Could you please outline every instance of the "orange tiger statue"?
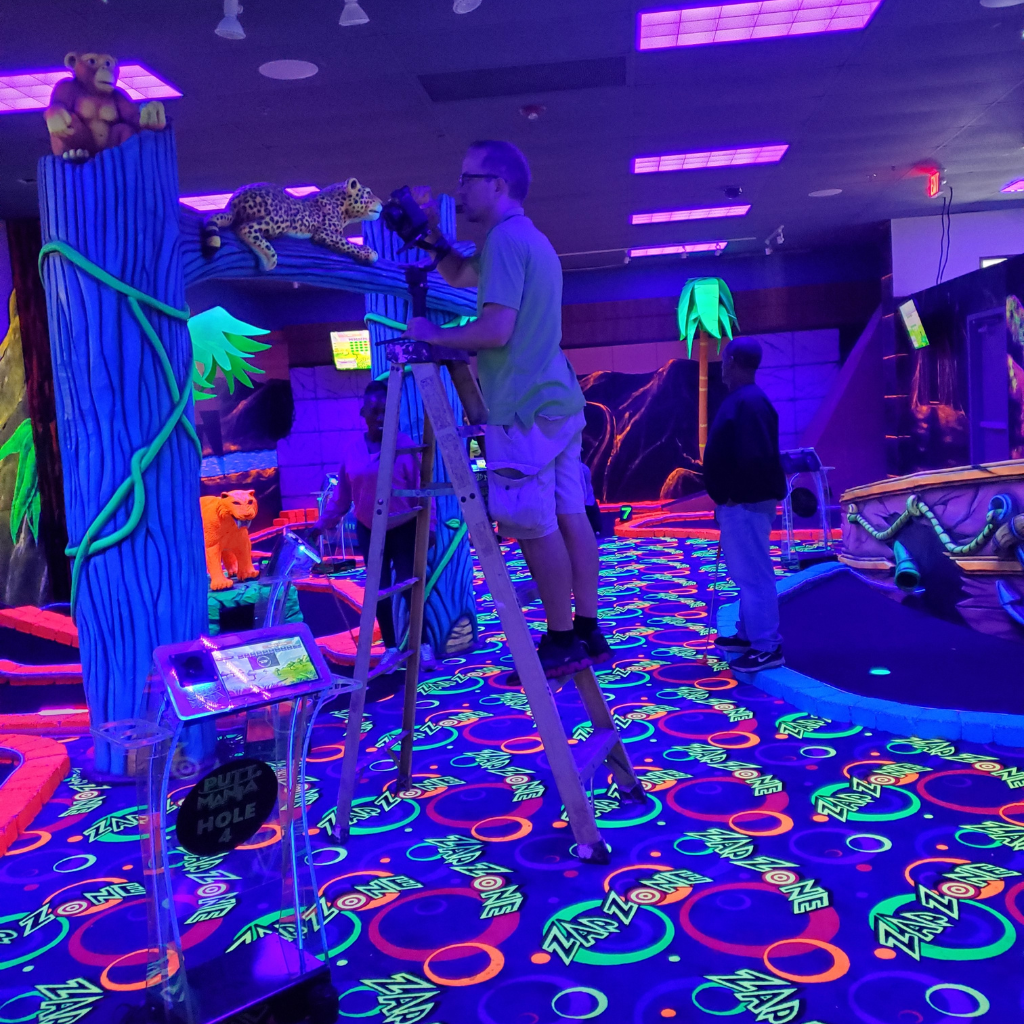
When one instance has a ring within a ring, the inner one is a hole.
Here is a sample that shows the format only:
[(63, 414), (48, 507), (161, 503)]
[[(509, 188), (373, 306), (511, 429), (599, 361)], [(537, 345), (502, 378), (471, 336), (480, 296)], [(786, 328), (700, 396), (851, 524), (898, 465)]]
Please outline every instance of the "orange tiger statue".
[(257, 578), (259, 574), (252, 564), (251, 549), (247, 526), (257, 514), (257, 504), (253, 490), (222, 491), (219, 497), (205, 496), (200, 498), (207, 569), (211, 580), (210, 589), (216, 591), (230, 589), (233, 585), (227, 574), (236, 575), (239, 581)]

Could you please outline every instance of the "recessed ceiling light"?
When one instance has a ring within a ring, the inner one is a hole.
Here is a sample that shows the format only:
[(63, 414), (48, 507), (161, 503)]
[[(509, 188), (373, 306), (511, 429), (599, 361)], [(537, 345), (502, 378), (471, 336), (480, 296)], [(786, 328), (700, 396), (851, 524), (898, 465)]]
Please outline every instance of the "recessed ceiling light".
[[(179, 202), (200, 212), (223, 210), (234, 193), (215, 193), (179, 197)], [(319, 187), (312, 185), (286, 187), (285, 191), (299, 198), (319, 192)]]
[(749, 204), (705, 208), (676, 210), (633, 214), (630, 221), (633, 225), (664, 223), (683, 221), (743, 216), (747, 214), (751, 208)]
[(832, 197), (840, 194), (843, 190), (839, 188), (829, 188), (813, 191), (808, 193), (809, 197), (820, 198)]
[(464, 14), (469, 13), (477, 9), (481, 4), (483, 0), (454, 0), (453, 5), (453, 11), (458, 14)]
[(1024, 0), (980, 0), (981, 6), (988, 8), (999, 8), (1015, 6), (1024, 3)]
[(636, 48), (646, 50), (746, 41), (838, 31), (862, 30), (869, 22), (883, 0), (762, 0), (762, 2), (733, 3), (669, 10), (651, 10), (638, 12)]
[(788, 144), (771, 144), (732, 149), (671, 154), (633, 158), (633, 173), (637, 174), (726, 167), (779, 162), (788, 148)]
[(316, 74), (319, 70), (317, 65), (307, 61), (287, 59), (281, 59), (262, 64), (259, 68), (260, 74), (271, 79), (282, 80), (297, 80), (307, 78)]
[(711, 252), (717, 254), (722, 252), (727, 246), (727, 241), (689, 243), (628, 249), (629, 258), (650, 256), (671, 255), (683, 255), (693, 253)]
[[(68, 68), (63, 68), (0, 73), (0, 114), (46, 109), (54, 84), (69, 77)], [(125, 91), (131, 99), (138, 101), (180, 97), (182, 93), (139, 63), (123, 64), (119, 71), (117, 85)]]

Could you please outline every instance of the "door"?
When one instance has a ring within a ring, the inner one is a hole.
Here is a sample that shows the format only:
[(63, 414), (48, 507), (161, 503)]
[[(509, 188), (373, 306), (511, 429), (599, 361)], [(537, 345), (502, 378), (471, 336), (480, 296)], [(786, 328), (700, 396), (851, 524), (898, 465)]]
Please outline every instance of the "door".
[(1009, 459), (1007, 340), (1005, 310), (1001, 307), (967, 317), (970, 442), (971, 462), (975, 465)]

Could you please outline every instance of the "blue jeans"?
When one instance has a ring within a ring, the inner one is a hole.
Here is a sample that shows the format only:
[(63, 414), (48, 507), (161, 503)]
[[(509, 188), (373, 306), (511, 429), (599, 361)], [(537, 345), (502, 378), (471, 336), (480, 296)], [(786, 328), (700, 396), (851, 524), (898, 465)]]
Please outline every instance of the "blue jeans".
[(716, 507), (716, 516), (721, 532), (721, 549), (731, 578), (738, 588), (740, 606), (737, 635), (750, 641), (752, 648), (759, 651), (774, 651), (780, 644), (778, 601), (773, 564), (770, 555), (770, 535), (776, 504), (771, 501), (771, 512), (766, 511), (769, 503), (761, 503), (762, 508), (740, 505)]

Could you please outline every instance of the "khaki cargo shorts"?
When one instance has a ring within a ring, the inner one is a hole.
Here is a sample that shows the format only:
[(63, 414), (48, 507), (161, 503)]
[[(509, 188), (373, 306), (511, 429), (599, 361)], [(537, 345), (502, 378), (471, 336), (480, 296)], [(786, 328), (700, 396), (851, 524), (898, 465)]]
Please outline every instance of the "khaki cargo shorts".
[(557, 418), (538, 416), (528, 430), (517, 421), (510, 427), (487, 425), (485, 432), (490, 514), (497, 522), (501, 535), (523, 540), (540, 539), (558, 530), (558, 514), (586, 513), (581, 468), (581, 441), (585, 418), (582, 411), (572, 416)]

